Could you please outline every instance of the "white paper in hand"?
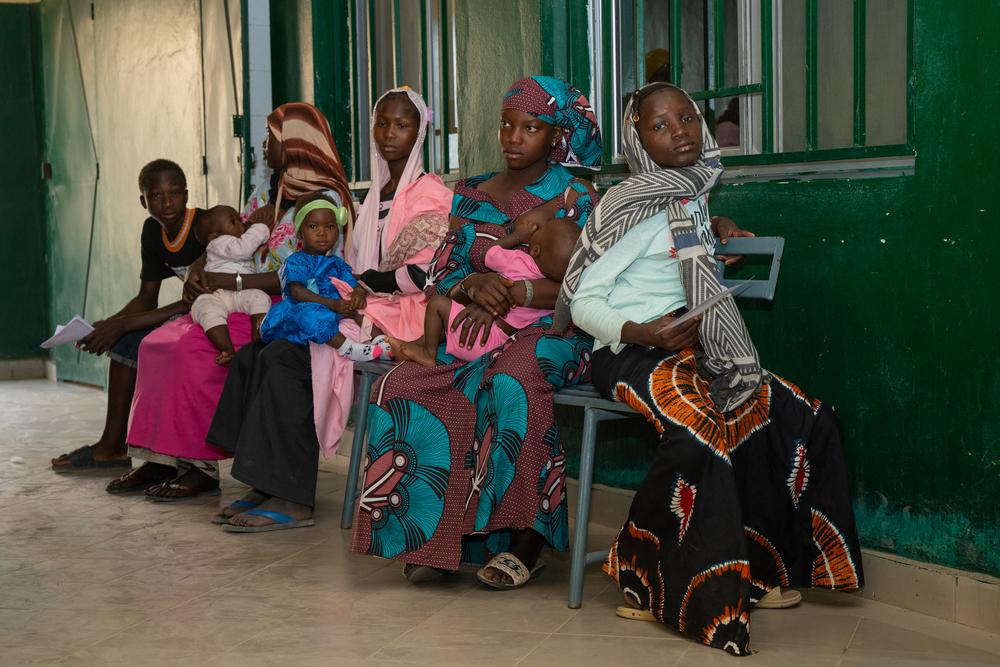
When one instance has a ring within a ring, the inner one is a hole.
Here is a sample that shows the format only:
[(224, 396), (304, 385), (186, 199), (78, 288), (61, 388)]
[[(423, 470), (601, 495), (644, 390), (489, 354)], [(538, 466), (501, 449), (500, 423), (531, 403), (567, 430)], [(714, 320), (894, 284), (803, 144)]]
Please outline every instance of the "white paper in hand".
[(735, 296), (748, 287), (752, 279), (748, 279), (729, 288), (727, 288), (699, 304), (657, 331), (657, 334), (679, 325), (691, 319), (700, 315), (718, 303), (727, 296)]
[(79, 341), (94, 331), (94, 327), (84, 319), (77, 314), (65, 325), (57, 325), (53, 336), (40, 344), (43, 349), (47, 349), (58, 346)]

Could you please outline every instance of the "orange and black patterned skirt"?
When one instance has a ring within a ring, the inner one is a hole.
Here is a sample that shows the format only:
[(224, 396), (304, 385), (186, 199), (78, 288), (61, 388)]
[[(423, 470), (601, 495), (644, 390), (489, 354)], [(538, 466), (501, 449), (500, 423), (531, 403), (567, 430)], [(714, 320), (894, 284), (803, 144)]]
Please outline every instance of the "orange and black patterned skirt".
[(731, 413), (716, 412), (708, 393), (708, 382), (698, 375), (694, 349), (674, 353), (630, 346), (615, 354), (605, 347), (593, 356), (593, 383), (607, 397), (626, 403), (646, 417), (660, 442), (646, 476), (633, 501), (628, 519), (615, 540), (605, 567), (632, 605), (651, 610), (658, 620), (701, 642), (737, 655), (749, 655), (750, 609), (772, 587), (819, 587), (850, 591), (862, 587), (863, 575), (839, 424), (832, 408), (804, 394), (797, 386), (774, 375), (752, 399)]

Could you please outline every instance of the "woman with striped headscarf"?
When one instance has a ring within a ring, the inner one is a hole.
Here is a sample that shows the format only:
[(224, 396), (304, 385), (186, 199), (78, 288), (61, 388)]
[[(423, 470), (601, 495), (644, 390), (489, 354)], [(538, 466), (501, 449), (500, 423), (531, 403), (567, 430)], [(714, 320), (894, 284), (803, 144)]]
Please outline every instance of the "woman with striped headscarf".
[(617, 611), (624, 618), (662, 622), (703, 643), (739, 656), (750, 654), (750, 609), (793, 607), (802, 597), (794, 588), (817, 587), (851, 591), (863, 585), (863, 574), (838, 421), (831, 407), (761, 367), (755, 346), (730, 295), (696, 318), (681, 320), (682, 313), (722, 292), (714, 252), (717, 242), (742, 233), (729, 222), (726, 229), (708, 215), (707, 195), (723, 173), (719, 149), (695, 103), (680, 88), (656, 82), (638, 90), (627, 106), (623, 136), (631, 177), (609, 190), (582, 234), (557, 307), (557, 326), (569, 318), (594, 335), (593, 385), (607, 397), (627, 404), (647, 419), (658, 446), (604, 567), (620, 588), (625, 603)]
[[(456, 360), (440, 348), (436, 368), (405, 362), (388, 372), (374, 388), (370, 410), (368, 455), (352, 546), (352, 551), (402, 561), (407, 579), (414, 582), (458, 569), (460, 562), (483, 564), (479, 580), (495, 588), (516, 588), (528, 582), (544, 545), (565, 551), (568, 538), (564, 456), (553, 412), (552, 391), (579, 382), (588, 375), (591, 340), (585, 335), (547, 333), (552, 320), (545, 318), (513, 335), (504, 346), (468, 364)], [(546, 279), (513, 282), (485, 267), (484, 255), (496, 240), (510, 232), (515, 219), (532, 215), (540, 225), (554, 217), (564, 217), (581, 226), (586, 222), (598, 197), (588, 182), (575, 178), (566, 166), (600, 167), (602, 153), (599, 126), (586, 96), (566, 82), (551, 77), (537, 76), (516, 81), (503, 97), (498, 137), (506, 166), (503, 170), (466, 179), (457, 184), (451, 210), (451, 231), (436, 254), (430, 273), (433, 293), (452, 295), (463, 290), (472, 302), (457, 318), (464, 322), (463, 340), (473, 342), (514, 304), (553, 307), (559, 284)]]
[[(249, 492), (224, 508), (215, 520), (227, 532), (261, 532), (312, 526), (319, 455), (331, 456), (339, 445), (353, 395), (353, 364), (326, 345), (302, 345), (280, 340), (266, 344), (252, 344), (237, 354), (207, 437), (209, 441), (234, 454), (232, 476), (251, 487)], [(447, 215), (453, 195), (435, 174), (424, 172), (423, 149), (430, 118), (424, 98), (406, 86), (385, 92), (371, 113), (371, 187), (359, 210), (349, 262), (357, 277), (373, 290), (361, 312), (363, 329), (376, 328), (388, 335), (404, 335), (410, 328), (423, 328), (423, 288), (430, 258), (447, 229)]]
[[(228, 458), (231, 454), (206, 442), (206, 435), (228, 371), (212, 362), (213, 347), (199, 326), (187, 315), (158, 328), (144, 339), (139, 352), (139, 366), (127, 440), (131, 457), (145, 462), (109, 484), (106, 491), (114, 494), (143, 493), (151, 500), (170, 501), (219, 492), (217, 460)], [(298, 249), (293, 217), (295, 200), (318, 190), (354, 215), (345, 173), (326, 118), (314, 106), (304, 103), (288, 103), (277, 108), (268, 118), (268, 134), (264, 149), (265, 162), (273, 169), (273, 176), (252, 193), (241, 215), (246, 222), (264, 222), (271, 230), (270, 238), (254, 257), (257, 273), (247, 275), (204, 273), (202, 261), (190, 270), (185, 287), (186, 301), (211, 290), (254, 288), (279, 296), (282, 288), (279, 274), (285, 259)], [(236, 349), (250, 341), (249, 316), (234, 312), (227, 322)]]

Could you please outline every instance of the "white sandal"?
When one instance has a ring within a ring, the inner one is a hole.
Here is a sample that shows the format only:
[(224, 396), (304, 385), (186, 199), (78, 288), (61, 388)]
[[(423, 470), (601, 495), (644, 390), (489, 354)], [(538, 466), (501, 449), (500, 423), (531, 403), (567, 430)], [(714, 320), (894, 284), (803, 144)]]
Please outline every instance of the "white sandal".
[[(522, 587), (544, 568), (544, 563), (539, 562), (529, 571), (526, 565), (518, 558), (510, 552), (502, 552), (489, 561), (489, 563), (477, 572), (477, 578), (483, 583), (493, 588), (503, 590), (510, 590)], [(508, 575), (513, 580), (510, 584), (494, 581), (485, 576), (485, 571), (491, 568)]]
[(627, 605), (621, 605), (616, 608), (616, 616), (630, 620), (637, 620), (654, 622), (658, 622), (651, 610), (635, 608)]
[(755, 606), (759, 609), (782, 609), (795, 606), (801, 602), (802, 596), (800, 592), (796, 590), (782, 589), (778, 586), (770, 590), (759, 600)]

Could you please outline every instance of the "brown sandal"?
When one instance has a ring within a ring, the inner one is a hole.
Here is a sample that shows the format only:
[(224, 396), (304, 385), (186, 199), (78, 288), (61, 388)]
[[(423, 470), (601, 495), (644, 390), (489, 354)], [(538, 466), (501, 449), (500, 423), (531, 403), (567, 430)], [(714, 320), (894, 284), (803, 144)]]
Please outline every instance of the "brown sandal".
[(146, 463), (138, 467), (133, 468), (121, 476), (108, 483), (105, 488), (107, 493), (118, 495), (138, 494), (172, 479), (176, 476), (176, 471), (173, 467), (156, 464)]
[(169, 480), (150, 487), (145, 492), (145, 499), (155, 502), (172, 502), (186, 500), (204, 496), (216, 496), (220, 494), (220, 490), (217, 479), (214, 486), (206, 489), (173, 480)]

